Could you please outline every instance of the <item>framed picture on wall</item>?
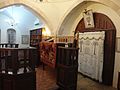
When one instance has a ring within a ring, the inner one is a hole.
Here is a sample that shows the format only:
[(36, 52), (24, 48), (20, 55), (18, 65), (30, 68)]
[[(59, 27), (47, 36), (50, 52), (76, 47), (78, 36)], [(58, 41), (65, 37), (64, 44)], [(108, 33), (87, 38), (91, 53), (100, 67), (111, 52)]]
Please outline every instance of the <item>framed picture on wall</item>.
[(120, 37), (117, 37), (116, 40), (116, 52), (119, 52), (120, 54)]
[(29, 44), (29, 35), (22, 35), (21, 41), (22, 39), (22, 44)]
[(84, 13), (83, 11), (83, 16), (84, 20), (85, 28), (94, 28), (94, 23), (93, 14), (92, 10), (86, 10), (86, 8)]

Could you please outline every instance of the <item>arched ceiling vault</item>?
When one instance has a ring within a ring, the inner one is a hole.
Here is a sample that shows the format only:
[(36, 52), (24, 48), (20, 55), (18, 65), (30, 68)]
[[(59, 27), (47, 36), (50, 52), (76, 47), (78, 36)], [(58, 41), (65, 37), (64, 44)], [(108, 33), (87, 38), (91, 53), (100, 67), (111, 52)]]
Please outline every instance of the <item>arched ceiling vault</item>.
[[(71, 25), (67, 26), (66, 22), (67, 24), (69, 20), (67, 19), (71, 19), (71, 21), (72, 21), (71, 17), (72, 19), (71, 15), (72, 17), (74, 13), (74, 15), (74, 16), (78, 16), (78, 14), (81, 14), (83, 10), (83, 8), (89, 7), (88, 6), (93, 4), (96, 3), (103, 5), (110, 8), (114, 11), (120, 16), (120, 5), (119, 7), (120, 1), (116, 0), (85, 0), (82, 2), (80, 0), (76, 1), (80, 3), (75, 3), (74, 6), (70, 7), (68, 11), (65, 13), (64, 18), (61, 20), (61, 24), (58, 25), (62, 25), (58, 28), (60, 29), (57, 31), (59, 36), (60, 35), (65, 34), (66, 33), (62, 31), (67, 29), (64, 28), (64, 26), (71, 27), (69, 26)], [(78, 12), (79, 10), (79, 13), (75, 13), (76, 12)], [(87, 3), (85, 2), (87, 1)], [(73, 29), (75, 29), (74, 27)]]
[[(46, 27), (47, 25), (50, 30), (53, 30), (53, 26), (50, 21), (48, 17), (42, 12), (42, 8), (41, 11), (39, 8), (38, 10), (39, 6), (34, 4), (37, 4), (31, 0), (2, 0), (4, 1), (0, 1), (0, 8), (3, 8), (8, 7), (14, 5), (22, 5), (26, 7), (26, 9), (27, 9), (33, 13), (35, 14), (33, 15), (36, 15), (42, 22), (46, 24)], [(39, 10), (39, 12), (37, 11)]]

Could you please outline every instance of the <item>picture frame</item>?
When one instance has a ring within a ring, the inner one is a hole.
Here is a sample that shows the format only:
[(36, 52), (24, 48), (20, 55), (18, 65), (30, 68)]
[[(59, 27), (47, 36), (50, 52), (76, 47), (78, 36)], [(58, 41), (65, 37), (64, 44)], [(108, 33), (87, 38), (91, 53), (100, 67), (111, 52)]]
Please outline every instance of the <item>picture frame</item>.
[(120, 37), (117, 37), (116, 40), (116, 52), (119, 52), (120, 54)]
[(22, 39), (22, 44), (29, 44), (29, 35), (22, 35), (21, 38), (22, 38), (21, 41)]
[(93, 13), (91, 9), (90, 10), (86, 10), (86, 8), (84, 13), (83, 11), (83, 16), (84, 20), (85, 28), (94, 28), (94, 22)]

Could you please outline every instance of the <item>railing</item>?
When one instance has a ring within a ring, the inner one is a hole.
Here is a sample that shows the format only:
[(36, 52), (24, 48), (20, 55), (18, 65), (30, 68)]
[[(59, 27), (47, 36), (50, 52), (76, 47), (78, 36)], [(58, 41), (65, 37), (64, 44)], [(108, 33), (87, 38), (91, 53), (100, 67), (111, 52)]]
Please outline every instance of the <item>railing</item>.
[(0, 43), (0, 48), (8, 48), (6, 47), (13, 48), (18, 48), (19, 44), (15, 44), (7, 43)]
[(21, 69), (22, 67), (23, 71), (22, 73), (26, 73), (28, 70), (29, 68), (29, 71), (33, 71), (35, 70), (35, 66), (36, 50), (35, 48), (0, 48), (0, 72), (2, 73), (4, 70), (4, 73), (9, 74), (11, 72), (13, 74), (18, 74), (19, 69)]
[(34, 48), (0, 48), (0, 90), (36, 90), (36, 76), (35, 67), (36, 53), (36, 49)]

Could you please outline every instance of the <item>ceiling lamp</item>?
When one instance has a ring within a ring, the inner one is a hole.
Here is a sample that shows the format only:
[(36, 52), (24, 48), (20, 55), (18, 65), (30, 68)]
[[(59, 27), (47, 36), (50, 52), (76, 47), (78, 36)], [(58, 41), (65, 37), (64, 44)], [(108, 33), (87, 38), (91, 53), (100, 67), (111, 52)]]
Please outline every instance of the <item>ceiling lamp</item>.
[(14, 8), (12, 5), (10, 9), (12, 10), (10, 10), (11, 14), (10, 15), (12, 16), (8, 17), (9, 18), (4, 21), (7, 22), (10, 26), (14, 26), (18, 24), (18, 23), (14, 18), (14, 12), (13, 8)]

